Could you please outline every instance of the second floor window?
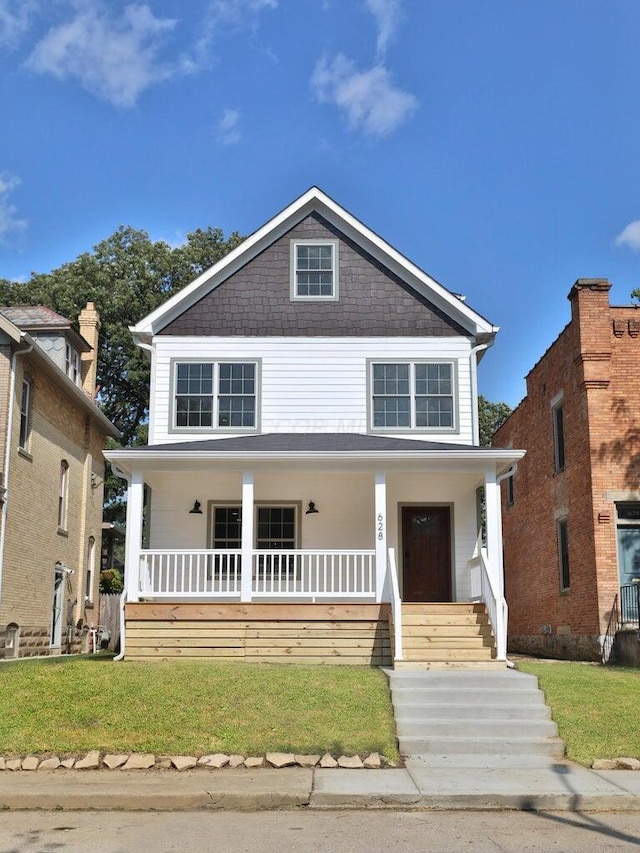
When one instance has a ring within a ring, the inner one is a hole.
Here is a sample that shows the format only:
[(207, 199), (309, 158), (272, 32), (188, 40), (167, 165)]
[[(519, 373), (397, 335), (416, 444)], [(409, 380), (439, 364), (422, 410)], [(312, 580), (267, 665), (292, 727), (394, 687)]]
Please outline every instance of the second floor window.
[(65, 352), (65, 365), (67, 376), (76, 384), (80, 384), (80, 377), (81, 373), (80, 366), (80, 357), (78, 352), (67, 342)]
[(22, 384), (20, 415), (19, 447), (24, 450), (28, 450), (31, 428), (32, 387), (31, 381), (25, 377)]
[(236, 362), (189, 362), (175, 364), (175, 404), (174, 427), (179, 428), (229, 428), (254, 429), (257, 424), (256, 411), (257, 389), (257, 364)]
[(372, 429), (381, 428), (452, 430), (455, 426), (453, 363), (374, 363), (371, 369), (372, 393)]

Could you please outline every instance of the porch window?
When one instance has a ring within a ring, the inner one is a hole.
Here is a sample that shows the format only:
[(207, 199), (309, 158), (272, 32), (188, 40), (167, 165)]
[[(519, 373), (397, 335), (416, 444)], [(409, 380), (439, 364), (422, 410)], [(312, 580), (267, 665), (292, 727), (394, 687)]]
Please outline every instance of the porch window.
[(257, 506), (257, 526), (256, 547), (259, 551), (265, 549), (292, 550), (296, 548), (296, 518), (295, 507)]
[(175, 412), (173, 425), (178, 429), (211, 429), (220, 428), (253, 429), (257, 426), (256, 411), (257, 389), (257, 362), (185, 362), (175, 364), (174, 375)]
[(454, 367), (452, 363), (418, 362), (398, 363), (373, 363), (371, 371), (372, 429), (416, 429), (453, 430), (455, 426), (454, 405)]

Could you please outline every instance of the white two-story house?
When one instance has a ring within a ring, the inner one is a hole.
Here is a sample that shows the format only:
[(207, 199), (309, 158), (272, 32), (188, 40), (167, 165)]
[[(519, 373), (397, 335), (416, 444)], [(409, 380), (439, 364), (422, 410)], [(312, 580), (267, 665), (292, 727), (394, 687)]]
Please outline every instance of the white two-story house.
[[(312, 188), (264, 225), (218, 263), (131, 329), (135, 340), (151, 357), (149, 445), (105, 454), (118, 474), (128, 481), (125, 657), (212, 657), (248, 660), (416, 665), (505, 665), (506, 609), (503, 593), (499, 481), (523, 455), (521, 451), (478, 447), (476, 366), (498, 330), (317, 188)], [(480, 537), (479, 491), (485, 490), (485, 541)]]

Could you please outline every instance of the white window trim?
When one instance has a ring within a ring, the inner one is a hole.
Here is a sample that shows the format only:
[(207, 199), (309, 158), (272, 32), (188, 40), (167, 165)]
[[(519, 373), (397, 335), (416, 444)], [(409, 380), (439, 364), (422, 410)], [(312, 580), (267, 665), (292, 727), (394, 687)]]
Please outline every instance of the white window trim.
[[(337, 301), (339, 297), (339, 241), (336, 239), (295, 239), (291, 241), (290, 258), (290, 301), (313, 302), (324, 302)], [(315, 295), (298, 295), (297, 288), (297, 246), (312, 246), (316, 245), (321, 246), (328, 245), (332, 246), (332, 257), (333, 287), (331, 296)]]
[[(293, 500), (258, 501), (254, 503), (254, 522), (253, 527), (254, 531), (253, 550), (269, 550), (267, 549), (258, 549), (257, 543), (258, 539), (258, 510), (264, 508), (277, 508), (294, 509), (294, 523), (295, 541), (293, 547), (294, 551), (300, 548), (302, 508), (302, 502)], [(208, 501), (208, 524), (209, 528), (208, 539), (208, 547), (212, 549), (215, 547), (215, 509), (220, 508), (242, 509), (242, 502), (231, 500), (227, 501), (221, 500)]]
[(60, 480), (58, 500), (58, 532), (66, 534), (68, 530), (68, 508), (69, 486), (69, 472), (70, 468), (67, 459), (62, 459), (60, 465)]
[[(377, 358), (368, 360), (367, 365), (367, 384), (368, 432), (376, 434), (380, 433), (395, 434), (401, 433), (422, 434), (440, 434), (455, 435), (460, 433), (459, 402), (458, 387), (457, 360), (448, 358), (413, 359)], [(446, 364), (451, 366), (452, 388), (452, 415), (453, 423), (451, 427), (440, 427), (416, 426), (416, 412), (415, 397), (424, 395), (415, 395), (415, 366), (423, 364)], [(380, 364), (389, 365), (409, 364), (410, 400), (410, 416), (411, 426), (407, 427), (397, 426), (374, 426), (373, 385), (373, 367)]]
[[(21, 388), (20, 409), (19, 440), (18, 445), (20, 449), (28, 452), (30, 444), (32, 425), (32, 403), (33, 383), (30, 377), (24, 375)], [(25, 421), (25, 431), (24, 442), (21, 441), (22, 437), (22, 426), (23, 416)], [(23, 408), (24, 388), (27, 387), (26, 404)]]
[(85, 585), (85, 604), (91, 604), (94, 600), (94, 592), (93, 588), (95, 575), (96, 561), (96, 542), (95, 537), (91, 536), (88, 541), (87, 554), (87, 561)]
[[(168, 432), (182, 434), (196, 433), (201, 434), (252, 434), (260, 431), (261, 411), (261, 358), (173, 358), (170, 364), (170, 382), (171, 394)], [(255, 366), (254, 387), (255, 406), (254, 411), (254, 426), (217, 426), (219, 410), (219, 368), (221, 364), (251, 364)], [(177, 366), (183, 364), (213, 364), (212, 419), (212, 426), (178, 426), (176, 422), (177, 418)]]
[(80, 385), (81, 381), (81, 360), (78, 352), (69, 342), (65, 342), (65, 364), (67, 377), (77, 385)]

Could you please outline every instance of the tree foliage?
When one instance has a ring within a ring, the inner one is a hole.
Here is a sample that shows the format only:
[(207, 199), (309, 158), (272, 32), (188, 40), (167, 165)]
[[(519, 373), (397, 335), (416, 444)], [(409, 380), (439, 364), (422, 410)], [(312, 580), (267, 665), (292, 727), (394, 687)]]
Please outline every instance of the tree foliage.
[(483, 396), (479, 394), (478, 401), (479, 429), (479, 438), (481, 446), (490, 446), (493, 433), (498, 429), (510, 414), (512, 410), (507, 404), (502, 402), (494, 403), (489, 401)]
[[(153, 241), (145, 231), (123, 226), (88, 252), (82, 254), (72, 261), (49, 273), (34, 273), (27, 282), (11, 282), (0, 278), (0, 305), (44, 305), (73, 320), (89, 300), (94, 302), (101, 318), (101, 327), (97, 369), (98, 401), (105, 414), (121, 432), (123, 446), (145, 442), (148, 412), (149, 362), (144, 352), (134, 345), (129, 328), (237, 246), (244, 239), (235, 232), (225, 239), (222, 230), (215, 228), (199, 229), (189, 234), (184, 244), (174, 249), (162, 241)], [(106, 501), (112, 516), (120, 517), (117, 505), (123, 485), (113, 477), (106, 481)]]

